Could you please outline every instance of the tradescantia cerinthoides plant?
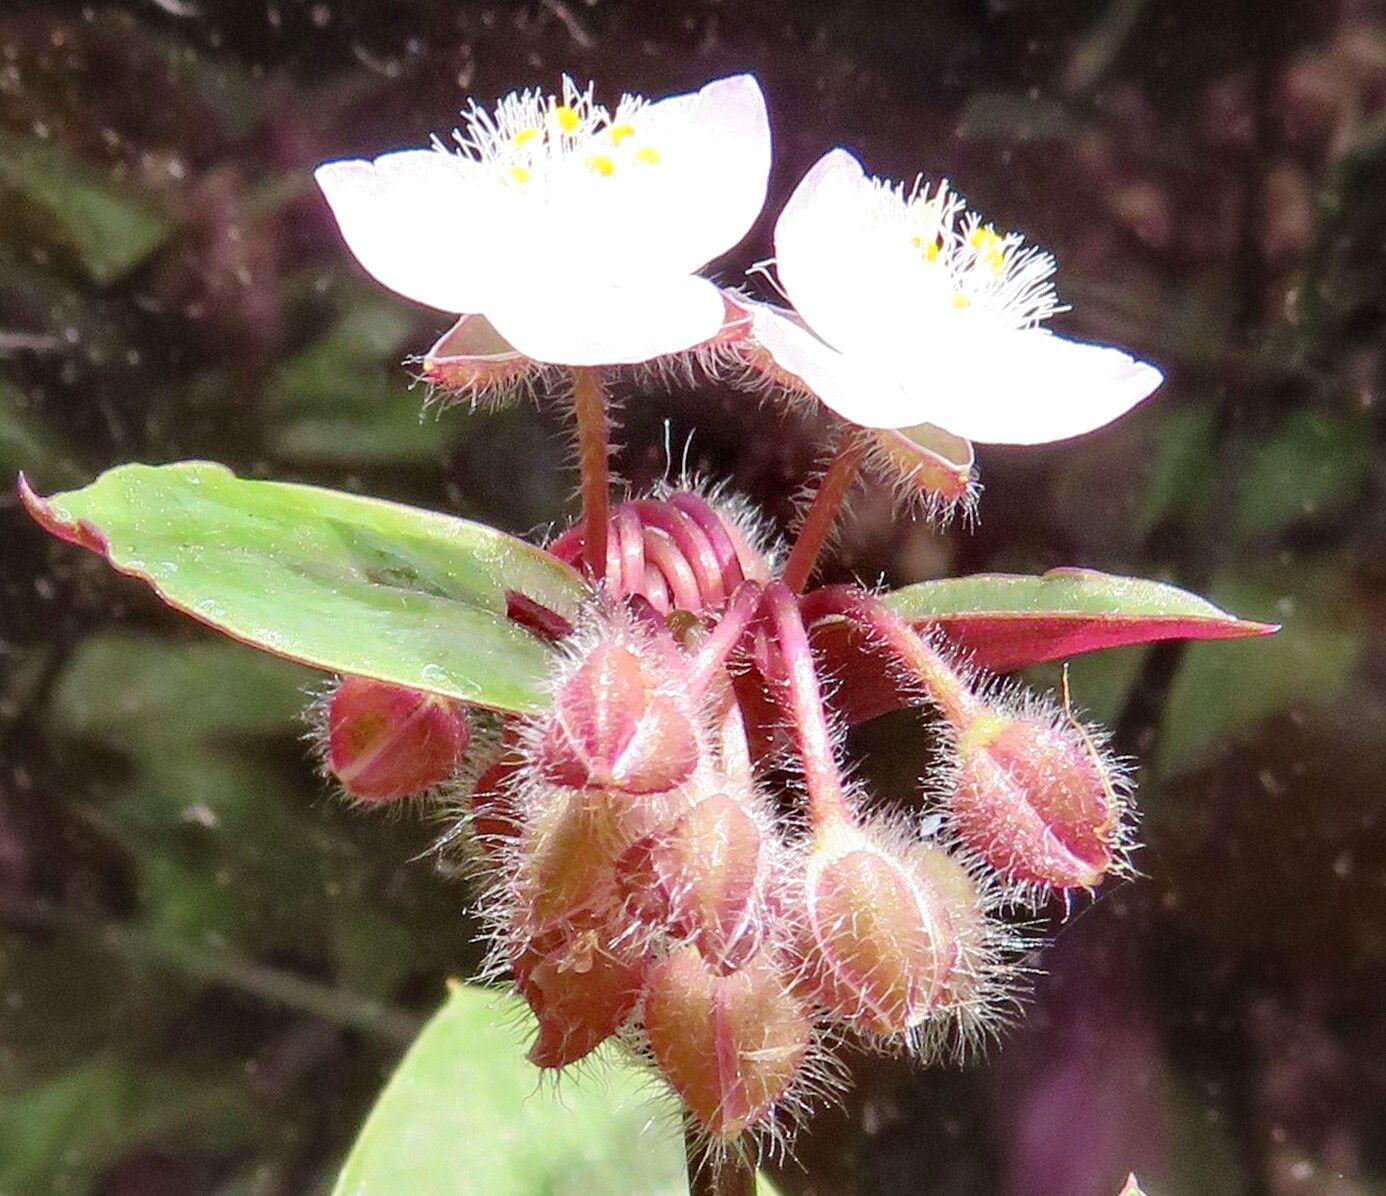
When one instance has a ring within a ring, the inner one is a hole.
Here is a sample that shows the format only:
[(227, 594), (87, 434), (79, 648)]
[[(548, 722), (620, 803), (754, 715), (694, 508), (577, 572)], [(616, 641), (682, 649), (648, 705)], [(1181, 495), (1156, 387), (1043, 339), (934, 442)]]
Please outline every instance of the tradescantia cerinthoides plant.
[[(1115, 349), (1069, 341), (1044, 326), (1059, 311), (1052, 257), (981, 221), (948, 186), (903, 188), (871, 178), (845, 150), (828, 153), (795, 189), (775, 228), (775, 274), (791, 309), (716, 287), (696, 272), (742, 239), (763, 205), (771, 154), (765, 103), (754, 79), (739, 75), (657, 103), (626, 96), (610, 111), (565, 78), (561, 95), (517, 92), (490, 111), (472, 104), (453, 143), (324, 165), (316, 174), (351, 251), (382, 284), (458, 318), (419, 363), (432, 386), (477, 408), (525, 396), (573, 404), (581, 475), (581, 518), (542, 550), (463, 520), (309, 487), (243, 481), (207, 464), (114, 469), (80, 492), (24, 500), (43, 525), (150, 582), (169, 603), (240, 639), (343, 675), (316, 710), (323, 763), (349, 797), (372, 806), (426, 793), (451, 824), (439, 850), (467, 852), (489, 933), (489, 974), (508, 977), (534, 1014), (533, 1064), (558, 1071), (615, 1038), (665, 1079), (683, 1106), (692, 1175), (711, 1189), (736, 1190), (760, 1150), (782, 1148), (802, 1114), (845, 1081), (833, 1048), (844, 1040), (929, 1061), (965, 1055), (1016, 1013), (1023, 953), (1035, 946), (1024, 913), (1131, 871), (1131, 786), (1127, 768), (1067, 706), (995, 681), (991, 672), (1117, 644), (1264, 632), (1172, 587), (1082, 571), (926, 583), (883, 595), (855, 585), (805, 589), (858, 473), (936, 519), (975, 508), (972, 441), (1028, 444), (1069, 438), (1110, 422), (1159, 386), (1159, 371)], [(787, 551), (748, 505), (715, 486), (667, 485), (612, 505), (606, 387), (627, 378), (673, 380), (693, 370), (787, 403), (822, 404), (841, 418), (820, 479)], [(866, 793), (845, 767), (842, 731), (853, 722), (911, 703), (932, 709), (944, 766), (926, 780), (924, 803)]]

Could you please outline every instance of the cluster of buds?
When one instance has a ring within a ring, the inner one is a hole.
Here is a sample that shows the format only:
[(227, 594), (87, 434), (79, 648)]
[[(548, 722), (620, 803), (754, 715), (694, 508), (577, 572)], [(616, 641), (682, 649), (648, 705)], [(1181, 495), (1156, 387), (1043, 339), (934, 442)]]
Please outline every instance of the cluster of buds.
[[(716, 287), (697, 271), (744, 236), (762, 208), (772, 159), (768, 112), (757, 81), (743, 74), (659, 102), (626, 95), (611, 109), (568, 78), (558, 95), (529, 90), (467, 109), (451, 143), (322, 165), (316, 175), (350, 249), (381, 283), (458, 320), (418, 365), (430, 386), (478, 405), (570, 384), (581, 473), (582, 520), (548, 547), (592, 584), (590, 603), (576, 627), (519, 595), (512, 617), (560, 649), (545, 711), (468, 742), (460, 710), (443, 700), (350, 679), (329, 699), (326, 762), (348, 793), (369, 802), (448, 785), (476, 866), (495, 973), (510, 976), (539, 1026), (530, 1057), (539, 1068), (564, 1069), (614, 1037), (648, 1060), (679, 1097), (703, 1159), (745, 1158), (747, 1143), (781, 1143), (798, 1110), (839, 1083), (829, 1046), (843, 1040), (926, 1058), (962, 1053), (1000, 1026), (1016, 1006), (1030, 911), (1125, 868), (1130, 835), (1124, 777), (1092, 728), (973, 674), (860, 588), (827, 587), (800, 597), (860, 468), (930, 515), (969, 514), (976, 500), (972, 441), (1027, 444), (1064, 439), (1106, 424), (1154, 391), (1160, 371), (1116, 349), (1069, 340), (1046, 327), (1060, 311), (1049, 254), (981, 220), (947, 185), (902, 187), (874, 177), (845, 149), (827, 152), (797, 186), (774, 225), (776, 287), (792, 308)], [(786, 560), (773, 560), (744, 509), (685, 490), (611, 504), (605, 382), (629, 370), (643, 378), (705, 373), (837, 417), (837, 446)], [(836, 672), (869, 689), (864, 709), (903, 689), (936, 715), (942, 765), (919, 803), (879, 803), (844, 778), (841, 734), (855, 709), (835, 686)], [(824, 660), (829, 629), (848, 657)]]
[[(843, 1040), (926, 1059), (961, 1056), (1014, 1013), (1032, 937), (1026, 914), (1056, 895), (1089, 889), (1126, 864), (1129, 830), (1123, 775), (1090, 729), (1034, 700), (999, 694), (859, 587), (824, 587), (801, 597), (777, 577), (743, 509), (680, 490), (617, 505), (606, 531), (608, 571), (579, 625), (557, 639), (562, 655), (543, 714), (508, 720), (503, 734), (462, 762), (466, 733), (459, 709), (444, 700), (350, 678), (328, 699), (328, 766), (349, 793), (371, 801), (467, 775), (465, 828), (490, 937), (491, 972), (510, 976), (538, 1024), (529, 1057), (541, 1069), (564, 1069), (614, 1037), (648, 1061), (669, 1083), (712, 1160), (783, 1142), (800, 1112), (841, 1084), (830, 1046)], [(881, 805), (843, 777), (840, 726), (814, 634), (845, 620), (863, 659), (843, 667), (874, 668), (935, 712), (946, 757), (920, 804)], [(558, 557), (582, 564), (585, 530), (578, 526), (550, 546)]]

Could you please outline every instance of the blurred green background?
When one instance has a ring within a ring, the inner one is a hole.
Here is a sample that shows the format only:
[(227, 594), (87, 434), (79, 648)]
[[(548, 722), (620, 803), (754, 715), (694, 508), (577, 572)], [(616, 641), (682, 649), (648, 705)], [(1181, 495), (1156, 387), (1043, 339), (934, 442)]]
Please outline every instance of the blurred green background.
[[(768, 252), (772, 215), (820, 152), (842, 142), (885, 176), (946, 175), (987, 215), (1055, 250), (1068, 330), (1130, 347), (1168, 372), (1160, 400), (1077, 444), (980, 453), (985, 492), (976, 529), (904, 523), (872, 495), (858, 501), (835, 571), (898, 584), (953, 572), (1080, 565), (1168, 579), (1286, 629), (1272, 641), (1130, 650), (1077, 661), (1073, 691), (1142, 762), (1143, 878), (1107, 889), (1056, 934), (1027, 1020), (981, 1065), (955, 1072), (859, 1058), (845, 1108), (819, 1116), (780, 1176), (785, 1192), (1109, 1196), (1134, 1167), (1153, 1193), (1336, 1196), (1386, 1192), (1386, 479), (1381, 398), (1386, 337), (1386, 27), (1376, 6), (1354, 0), (877, 1), (549, 0), (533, 3), (133, 0), (121, 6), (5, 5), (0, 15), (0, 1134), (0, 1194), (325, 1193), (373, 1097), (417, 1028), (475, 963), (463, 887), (426, 853), (434, 830), (416, 819), (352, 815), (310, 770), (298, 716), (316, 677), (203, 632), (88, 555), (44, 537), (18, 509), (11, 482), (22, 467), (41, 491), (78, 485), (116, 462), (211, 457), (249, 475), (306, 480), (451, 510), (523, 533), (571, 511), (562, 420), (524, 407), (490, 418), (427, 413), (401, 362), (428, 345), (446, 321), (375, 289), (345, 253), (308, 173), (319, 160), (409, 145), (452, 127), (459, 104), (571, 73), (609, 92), (669, 93), (734, 70), (755, 70), (770, 99), (778, 150), (767, 214), (720, 276), (728, 282)], [(621, 470), (638, 484), (665, 474), (667, 444), (785, 517), (822, 429), (758, 410), (738, 395), (629, 393)], [(917, 721), (902, 714), (855, 733), (876, 783), (906, 798), (928, 751)]]

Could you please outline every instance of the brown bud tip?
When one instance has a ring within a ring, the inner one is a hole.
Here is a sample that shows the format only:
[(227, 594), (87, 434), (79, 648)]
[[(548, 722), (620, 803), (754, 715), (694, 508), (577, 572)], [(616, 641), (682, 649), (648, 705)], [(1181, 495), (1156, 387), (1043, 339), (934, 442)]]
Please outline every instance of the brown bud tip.
[(598, 644), (558, 691), (552, 720), (540, 740), (537, 763), (544, 776), (557, 784), (575, 788), (615, 789), (635, 795), (664, 792), (684, 782), (691, 774), (698, 758), (697, 736), (691, 719), (670, 696), (659, 692), (650, 670), (628, 646), (606, 642)]
[(618, 1030), (637, 1005), (645, 973), (646, 959), (630, 945), (615, 942), (611, 928), (598, 916), (557, 923), (528, 941), (513, 963), (517, 988), (536, 1016), (539, 1032), (529, 1054), (530, 1061), (540, 1068), (559, 1068), (583, 1058)]
[(1011, 883), (1058, 888), (1090, 888), (1099, 883), (1112, 864), (1121, 808), (1110, 771), (1087, 742), (1067, 728), (1056, 728), (1036, 718), (1010, 718), (991, 712), (963, 731), (958, 744), (960, 766), (951, 804), (952, 821), (962, 840)]
[(800, 1002), (789, 992), (783, 976), (763, 952), (741, 969), (724, 976), (709, 968), (694, 947), (684, 947), (660, 962), (650, 973), (644, 999), (644, 1023), (656, 1063), (701, 1127), (716, 1137), (731, 1138), (764, 1118), (790, 1087), (803, 1064), (811, 1040), (811, 1024)]
[(694, 942), (705, 959), (724, 968), (737, 967), (757, 951), (764, 935), (766, 866), (762, 831), (752, 815), (726, 794), (704, 799), (669, 828), (642, 842), (622, 861), (621, 880), (634, 909), (646, 917), (666, 922), (676, 937)]
[(448, 778), (458, 766), (467, 747), (469, 731), (465, 713), (457, 701), (362, 677), (346, 677), (328, 699), (328, 766), (350, 796), (369, 802), (383, 802), (419, 793)]
[(876, 1035), (901, 1034), (921, 1022), (935, 1007), (951, 948), (941, 940), (942, 932), (929, 891), (903, 858), (863, 841), (855, 844), (821, 846), (809, 862), (807, 884), (806, 954), (811, 976), (827, 1009), (861, 1030)]

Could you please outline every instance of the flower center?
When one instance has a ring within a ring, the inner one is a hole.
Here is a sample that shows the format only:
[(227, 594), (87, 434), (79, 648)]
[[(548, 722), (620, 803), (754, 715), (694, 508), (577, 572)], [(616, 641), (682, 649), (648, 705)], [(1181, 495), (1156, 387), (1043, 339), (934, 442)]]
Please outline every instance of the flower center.
[(536, 90), (513, 93), (500, 100), (493, 113), (475, 105), (463, 114), (464, 126), (454, 136), (466, 157), (494, 168), (500, 181), (512, 187), (605, 179), (656, 166), (662, 161), (659, 149), (648, 139), (648, 123), (640, 120), (645, 104), (639, 97), (623, 96), (614, 113), (595, 101), (590, 87), (582, 91), (565, 75), (561, 97)]
[(899, 230), (903, 251), (916, 263), (930, 284), (924, 289), (953, 310), (965, 310), (1004, 328), (1032, 328), (1064, 309), (1058, 300), (1051, 281), (1055, 266), (1052, 256), (1024, 243), (1019, 234), (999, 232), (966, 207), (966, 203), (943, 182), (931, 190), (917, 186), (911, 194), (891, 184), (875, 180)]

